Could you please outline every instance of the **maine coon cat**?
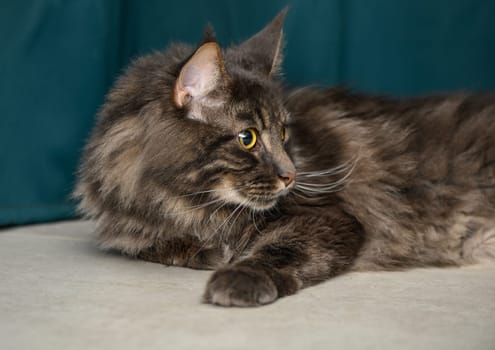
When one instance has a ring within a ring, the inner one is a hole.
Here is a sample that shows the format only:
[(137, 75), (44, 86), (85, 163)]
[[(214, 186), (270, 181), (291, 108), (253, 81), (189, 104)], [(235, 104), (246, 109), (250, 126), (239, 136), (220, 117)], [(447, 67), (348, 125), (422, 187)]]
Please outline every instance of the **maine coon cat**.
[(433, 96), (403, 100), (361, 95), (338, 89), (305, 88), (288, 94), (284, 91), (277, 74), (281, 62), (282, 26), (285, 15), (283, 10), (266, 28), (240, 45), (221, 49), (209, 30), (200, 46), (174, 45), (165, 51), (144, 57), (133, 63), (109, 93), (83, 157), (76, 193), (82, 213), (96, 220), (99, 246), (134, 257), (164, 264), (216, 270), (210, 278), (203, 297), (205, 302), (227, 306), (251, 306), (265, 304), (346, 271), (396, 269), (425, 266), (455, 266), (495, 260), (495, 100), (493, 95), (467, 95)]

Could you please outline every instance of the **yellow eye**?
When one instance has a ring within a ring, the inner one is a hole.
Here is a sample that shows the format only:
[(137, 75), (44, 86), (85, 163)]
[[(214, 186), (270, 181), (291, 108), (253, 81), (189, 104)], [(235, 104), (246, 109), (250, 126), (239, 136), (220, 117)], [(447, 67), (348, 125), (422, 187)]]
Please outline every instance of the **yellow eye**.
[(238, 136), (240, 145), (245, 149), (248, 150), (252, 149), (256, 144), (257, 140), (257, 138), (255, 130), (251, 128), (239, 132)]
[(281, 141), (284, 142), (286, 140), (287, 136), (287, 129), (284, 125), (284, 127), (282, 127), (280, 134)]

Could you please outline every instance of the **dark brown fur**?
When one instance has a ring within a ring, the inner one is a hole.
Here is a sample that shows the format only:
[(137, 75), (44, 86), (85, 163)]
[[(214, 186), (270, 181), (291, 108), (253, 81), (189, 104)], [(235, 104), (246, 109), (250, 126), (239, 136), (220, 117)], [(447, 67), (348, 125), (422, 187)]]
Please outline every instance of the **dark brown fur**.
[[(158, 263), (196, 268), (216, 269), (207, 285), (204, 300), (213, 304), (247, 306), (264, 304), (349, 270), (396, 269), (424, 266), (454, 266), (495, 260), (495, 100), (493, 95), (474, 95), (462, 94), (398, 100), (354, 94), (342, 89), (307, 88), (285, 95), (276, 77), (281, 57), (281, 29), (284, 11), (260, 33), (239, 46), (220, 51), (209, 32), (199, 49), (177, 44), (165, 52), (141, 58), (132, 65), (108, 96), (85, 152), (76, 193), (83, 213), (97, 221), (98, 239), (102, 248), (119, 250), (125, 254)], [(259, 141), (251, 151), (239, 146), (238, 133), (248, 128), (256, 128)], [(198, 84), (191, 74), (198, 71), (205, 84)], [(288, 140), (281, 140), (281, 129), (288, 125)]]

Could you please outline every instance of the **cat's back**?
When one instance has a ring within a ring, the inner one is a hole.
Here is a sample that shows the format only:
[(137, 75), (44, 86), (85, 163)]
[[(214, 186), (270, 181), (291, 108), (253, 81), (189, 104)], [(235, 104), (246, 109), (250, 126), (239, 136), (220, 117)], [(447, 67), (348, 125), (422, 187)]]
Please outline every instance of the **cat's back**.
[[(453, 263), (480, 260), (486, 255), (471, 248), (492, 238), (495, 226), (495, 94), (459, 94), (420, 97), (408, 99), (396, 99), (356, 94), (341, 89), (305, 89), (293, 93), (288, 100), (288, 107), (292, 114), (293, 147), (297, 165), (305, 171), (330, 168), (351, 163), (352, 174), (345, 174), (346, 180), (338, 193), (327, 195), (341, 198), (347, 211), (356, 216), (371, 237), (375, 237), (364, 251), (360, 266), (385, 265), (401, 266), (404, 262), (397, 258), (407, 256), (406, 251), (424, 250), (425, 264), (432, 264), (440, 256)], [(384, 245), (388, 237), (396, 237), (395, 245)], [(488, 255), (495, 253), (495, 243), (483, 245), (491, 247)], [(410, 242), (422, 242), (421, 247), (411, 246)], [(439, 251), (439, 246), (446, 247), (444, 251)], [(386, 260), (383, 251), (388, 251)]]
[[(288, 99), (288, 107), (293, 116), (294, 134), (303, 147), (313, 148), (307, 154), (323, 153), (322, 157), (336, 159), (341, 152), (354, 153), (365, 150), (372, 152), (379, 162), (391, 164), (396, 160), (403, 161), (403, 166), (411, 169), (410, 176), (428, 178), (433, 181), (445, 179), (461, 182), (468, 179), (495, 186), (495, 94), (490, 93), (478, 94), (465, 94), (461, 93), (397, 99), (353, 93), (347, 90), (338, 88), (326, 89), (306, 88), (292, 93)], [(318, 160), (325, 163), (325, 159)]]

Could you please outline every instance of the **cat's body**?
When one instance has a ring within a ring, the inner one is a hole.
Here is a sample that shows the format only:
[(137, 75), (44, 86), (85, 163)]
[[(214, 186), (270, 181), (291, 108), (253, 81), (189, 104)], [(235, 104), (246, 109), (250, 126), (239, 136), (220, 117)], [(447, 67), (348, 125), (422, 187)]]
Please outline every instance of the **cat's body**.
[[(345, 181), (346, 185), (333, 195), (339, 199), (340, 205), (363, 225), (367, 241), (354, 265), (355, 269), (389, 269), (412, 266), (445, 265), (458, 265), (477, 262), (495, 253), (495, 96), (462, 94), (398, 100), (358, 95), (340, 90), (315, 90), (308, 89), (294, 94), (289, 98), (288, 107), (295, 116), (294, 128), (295, 140), (303, 140), (294, 155), (297, 168), (303, 171), (337, 157), (342, 157), (336, 164), (326, 163), (328, 167), (350, 163), (351, 170)], [(322, 182), (332, 182), (332, 179), (326, 179)]]
[(445, 266), (460, 265), (495, 260), (495, 96), (452, 95), (399, 101), (358, 95), (337, 89), (303, 89), (286, 96), (273, 76), (280, 60), (282, 13), (260, 33), (241, 45), (222, 51), (209, 35), (197, 50), (179, 45), (137, 61), (111, 92), (100, 114), (99, 122), (86, 149), (76, 194), (81, 200), (81, 211), (98, 221), (99, 244), (106, 249), (113, 249), (150, 261), (197, 268), (218, 268), (207, 286), (205, 301), (223, 305), (255, 305), (267, 303), (347, 270), (392, 269), (422, 266)]

